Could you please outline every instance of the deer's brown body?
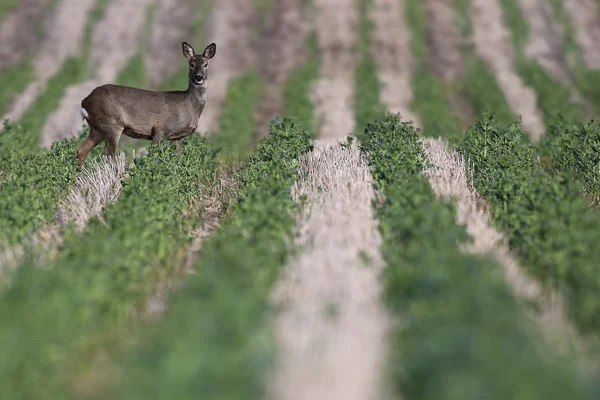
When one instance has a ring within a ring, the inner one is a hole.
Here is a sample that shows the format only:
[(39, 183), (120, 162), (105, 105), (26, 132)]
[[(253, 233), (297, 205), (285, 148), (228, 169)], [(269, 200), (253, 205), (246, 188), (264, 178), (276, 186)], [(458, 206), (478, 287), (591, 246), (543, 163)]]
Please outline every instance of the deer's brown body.
[(107, 84), (95, 88), (81, 103), (81, 114), (90, 127), (90, 134), (77, 150), (78, 161), (82, 167), (89, 152), (104, 140), (105, 144), (104, 154), (114, 157), (121, 134), (138, 139), (146, 139), (158, 143), (164, 139), (176, 141), (179, 156), (182, 152), (181, 140), (195, 132), (199, 118), (204, 108), (207, 98), (208, 62), (216, 53), (215, 43), (208, 45), (202, 54), (196, 54), (191, 46), (184, 42), (182, 46), (183, 54), (189, 60), (188, 89), (184, 91), (176, 91), (158, 92), (130, 87)]

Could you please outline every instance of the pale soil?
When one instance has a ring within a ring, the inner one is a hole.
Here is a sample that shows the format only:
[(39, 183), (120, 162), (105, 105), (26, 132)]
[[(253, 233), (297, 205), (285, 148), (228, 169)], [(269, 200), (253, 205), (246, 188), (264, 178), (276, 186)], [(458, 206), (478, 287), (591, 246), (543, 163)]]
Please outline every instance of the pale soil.
[[(60, 230), (60, 226), (64, 226), (70, 223), (75, 223), (78, 231), (83, 232), (91, 218), (100, 216), (108, 204), (117, 200), (122, 187), (122, 180), (126, 178), (126, 158), (122, 152), (114, 162), (109, 159), (103, 159), (99, 162), (94, 161), (77, 177), (76, 181), (65, 197), (58, 202), (56, 214), (57, 221), (50, 223), (32, 235), (30, 246), (35, 252), (39, 264), (44, 264), (55, 257), (63, 240)], [(14, 269), (25, 254), (25, 249), (21, 246), (15, 247), (4, 247), (0, 252), (0, 283), (7, 284), (5, 271)]]
[(356, 47), (358, 28), (358, 11), (356, 2), (352, 0), (315, 0), (314, 5), (316, 9), (316, 28), (318, 32), (318, 48), (321, 62), (320, 69), (320, 77), (315, 85), (312, 96), (312, 101), (315, 106), (317, 126), (321, 137), (338, 137), (351, 134), (355, 127), (354, 110), (354, 71), (357, 61)]
[(425, 4), (427, 26), (426, 24), (428, 45), (428, 60), (429, 68), (436, 76), (440, 77), (446, 81), (454, 81), (464, 76), (464, 64), (461, 49), (462, 40), (455, 9), (454, 0), (427, 0)]
[(1, 23), (0, 28), (0, 73), (6, 68), (17, 64), (30, 55), (39, 42), (39, 38), (36, 29), (43, 17), (47, 9), (48, 0), (21, 0), (15, 9), (11, 11)]
[(228, 1), (215, 1), (212, 12), (207, 21), (206, 38), (206, 43), (216, 42), (217, 48), (216, 54), (209, 64), (208, 93), (207, 103), (199, 120), (197, 131), (204, 133), (208, 132), (215, 133), (219, 128), (219, 117), (226, 100), (228, 86), (231, 81), (243, 73), (249, 68), (256, 65), (257, 59), (255, 48), (254, 38), (257, 20), (257, 11), (252, 0), (230, 0)]
[(536, 61), (548, 72), (556, 79), (564, 83), (569, 83), (571, 79), (565, 57), (565, 35), (563, 27), (554, 19), (551, 6), (547, 0), (518, 0), (517, 2), (530, 28), (530, 33), (525, 48), (525, 52), (526, 56)]
[[(192, 0), (157, 0), (156, 18), (149, 38), (147, 52), (145, 56), (148, 75), (151, 85), (158, 86), (164, 78), (177, 72), (182, 62), (183, 58), (181, 44), (185, 41), (191, 44), (197, 52), (201, 52), (207, 44), (203, 43), (192, 43), (191, 34), (195, 20), (194, 16), (196, 7)], [(181, 80), (182, 84), (188, 80), (182, 75)]]
[(381, 291), (379, 277), (383, 264), (379, 251), (381, 240), (372, 206), (374, 197), (373, 182), (367, 165), (355, 143), (347, 150), (329, 138), (325, 141), (316, 141), (313, 152), (301, 158), (299, 180), (293, 188), (295, 199), (306, 196), (307, 204), (297, 219), (297, 237), (295, 242), (300, 254), (289, 263), (274, 293), (274, 300), (279, 309), (276, 325), (280, 354), (279, 362), (269, 386), (270, 398), (279, 400), (310, 399), (352, 400), (379, 399), (388, 396), (383, 371), (387, 351), (386, 336), (392, 322), (380, 302)]
[[(413, 99), (413, 94), (411, 81), (413, 73), (413, 62), (411, 44), (411, 35), (406, 23), (405, 11), (406, 7), (404, 0), (373, 0), (369, 17), (373, 23), (372, 56), (377, 65), (378, 71), (378, 78), (382, 85), (381, 94), (381, 101), (391, 113), (400, 113), (402, 120), (412, 120), (416, 126), (420, 125), (418, 117), (409, 109)], [(360, 92), (355, 95), (360, 96)]]
[(103, 19), (93, 28), (91, 62), (94, 69), (94, 75), (92, 79), (78, 85), (74, 85), (67, 88), (60, 102), (58, 109), (49, 116), (42, 130), (42, 146), (47, 147), (51, 145), (53, 141), (71, 137), (84, 126), (80, 113), (80, 103), (94, 88), (100, 85), (113, 82), (116, 78), (118, 73), (127, 63), (137, 50), (138, 40), (143, 30), (146, 19), (146, 9), (155, 0), (113, 0), (107, 7)]
[(565, 10), (569, 16), (575, 32), (575, 40), (579, 48), (584, 61), (589, 69), (600, 69), (600, 20), (598, 6), (596, 0), (563, 0)]
[(280, 0), (274, 4), (273, 9), (266, 15), (265, 26), (258, 44), (259, 57), (258, 61), (259, 69), (264, 85), (263, 97), (258, 108), (256, 120), (258, 124), (258, 130), (257, 139), (268, 135), (270, 121), (277, 116), (282, 117), (282, 89), (292, 71), (304, 61), (306, 54), (304, 46), (308, 31), (308, 27), (303, 18), (302, 13), (303, 0)]
[(535, 301), (541, 306), (539, 312), (532, 316), (546, 339), (554, 348), (570, 356), (582, 356), (581, 342), (577, 332), (567, 319), (562, 298), (558, 293), (544, 291), (539, 282), (526, 274), (508, 248), (508, 239), (493, 227), (490, 215), (481, 208), (482, 200), (469, 183), (469, 177), (463, 157), (457, 152), (447, 150), (447, 144), (439, 139), (423, 139), (423, 145), (427, 158), (435, 167), (424, 171), (435, 194), (443, 199), (455, 201), (457, 205), (456, 223), (465, 225), (469, 234), (473, 239), (473, 243), (462, 248), (471, 253), (492, 255), (503, 268), (506, 280), (517, 297)]
[(543, 135), (544, 129), (543, 119), (537, 105), (537, 99), (535, 91), (531, 88), (526, 86), (515, 70), (514, 59), (514, 49), (512, 48), (511, 33), (505, 23), (503, 11), (499, 0), (473, 0), (471, 14), (473, 25), (473, 40), (477, 54), (494, 74), (512, 111), (517, 115), (522, 116), (522, 126), (530, 135), (533, 141), (537, 141)]
[(33, 57), (34, 65), (34, 78), (21, 95), (17, 97), (11, 108), (5, 117), (11, 120), (17, 120), (26, 112), (40, 94), (44, 92), (48, 82), (59, 70), (65, 61), (70, 57), (77, 57), (81, 50), (86, 25), (88, 21), (88, 15), (96, 0), (60, 0), (49, 22), (39, 50)]

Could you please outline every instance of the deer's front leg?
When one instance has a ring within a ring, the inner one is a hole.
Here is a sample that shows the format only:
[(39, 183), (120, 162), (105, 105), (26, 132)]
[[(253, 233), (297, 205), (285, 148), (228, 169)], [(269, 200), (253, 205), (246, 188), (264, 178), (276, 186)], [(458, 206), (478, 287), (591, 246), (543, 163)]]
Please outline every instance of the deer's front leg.
[(165, 134), (163, 130), (154, 128), (153, 130), (152, 141), (153, 144), (157, 144), (161, 143), (165, 136)]
[(183, 156), (182, 155), (182, 139), (178, 139), (174, 142), (176, 142), (177, 148), (177, 152), (179, 157)]

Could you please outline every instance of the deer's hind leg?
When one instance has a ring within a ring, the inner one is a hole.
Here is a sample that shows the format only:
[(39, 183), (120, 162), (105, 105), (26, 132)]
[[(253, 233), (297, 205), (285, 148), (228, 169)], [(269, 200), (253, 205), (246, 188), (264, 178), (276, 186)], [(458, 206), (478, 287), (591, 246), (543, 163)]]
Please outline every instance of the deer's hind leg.
[(106, 135), (105, 140), (105, 142), (104, 155), (110, 157), (114, 159), (116, 159), (116, 150), (122, 131), (115, 134), (116, 133), (111, 133), (110, 135)]
[(77, 157), (81, 168), (84, 168), (86, 158), (90, 151), (104, 140), (102, 133), (90, 125), (90, 133), (88, 137), (78, 146), (77, 151)]

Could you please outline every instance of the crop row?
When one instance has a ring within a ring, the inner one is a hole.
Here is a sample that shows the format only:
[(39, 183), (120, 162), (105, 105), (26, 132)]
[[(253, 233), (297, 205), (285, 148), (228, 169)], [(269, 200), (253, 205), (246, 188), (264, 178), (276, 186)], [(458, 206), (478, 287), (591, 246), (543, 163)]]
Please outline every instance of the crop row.
[(196, 399), (201, 392), (202, 397), (214, 399), (242, 398), (247, 399), (264, 399), (264, 379), (271, 364), (274, 351), (269, 321), (272, 316), (269, 300), (269, 295), (283, 265), (291, 253), (289, 246), (293, 233), (295, 218), (290, 211), (297, 207), (291, 196), (291, 186), (297, 178), (298, 157), (312, 149), (311, 134), (293, 119), (275, 120), (271, 123), (271, 134), (260, 141), (239, 174), (239, 189), (236, 202), (231, 207), (231, 215), (225, 219), (219, 228), (203, 245), (202, 253), (193, 266), (198, 273), (187, 277), (185, 283), (171, 297), (168, 310), (160, 322), (144, 334), (140, 344), (123, 362), (124, 380), (115, 382), (109, 397), (117, 399)]
[(582, 193), (596, 205), (600, 202), (600, 125), (596, 120), (588, 123), (572, 123), (561, 119), (554, 123), (550, 128), (539, 144), (539, 149), (546, 168), (550, 173), (559, 172), (570, 174), (582, 187)]
[[(518, 122), (508, 125), (501, 124), (489, 115), (485, 116), (467, 131), (459, 149), (470, 162), (473, 173), (473, 186), (486, 200), (491, 207), (491, 212), (497, 226), (508, 235), (511, 247), (521, 258), (525, 267), (548, 286), (558, 289), (566, 297), (570, 313), (582, 332), (597, 331), (600, 326), (600, 230), (597, 210), (589, 207), (587, 202), (578, 196), (577, 186), (566, 173), (547, 174), (537, 159), (535, 150), (522, 133)], [(573, 157), (574, 153), (567, 151), (565, 157)]]
[[(0, 169), (3, 175), (2, 192), (0, 199), (0, 245), (22, 245), (29, 236), (35, 231), (41, 228), (47, 223), (54, 220), (54, 210), (58, 200), (75, 181), (79, 169), (74, 156), (79, 139), (75, 138), (54, 142), (50, 149), (33, 151), (31, 149), (35, 140), (32, 135), (20, 126), (6, 126), (0, 134)], [(99, 147), (92, 155), (98, 157)]]
[(435, 197), (423, 172), (425, 161), (417, 129), (392, 114), (384, 120), (368, 124), (362, 149), (368, 158), (376, 187), (386, 199), (377, 209), (383, 240), (382, 251), (386, 264), (383, 277), (386, 302), (402, 323), (392, 338), (391, 377), (397, 391), (407, 398), (415, 399), (550, 398), (591, 398), (587, 385), (579, 381), (570, 363), (553, 356), (551, 349), (545, 348), (533, 331), (505, 282), (500, 266), (492, 260), (460, 252), (457, 243), (468, 241), (464, 228), (455, 224), (455, 208)]
[[(49, 265), (37, 265), (35, 260), (27, 259), (16, 269), (11, 286), (0, 296), (0, 313), (3, 323), (0, 329), (0, 367), (4, 372), (0, 382), (0, 398), (63, 398), (68, 373), (76, 373), (87, 350), (103, 340), (94, 336), (120, 327), (156, 280), (163, 277), (173, 267), (182, 247), (189, 241), (190, 225), (201, 223), (199, 215), (184, 215), (200, 183), (212, 178), (216, 164), (214, 152), (208, 147), (206, 140), (194, 135), (184, 146), (184, 157), (177, 157), (174, 144), (164, 143), (160, 146), (151, 145), (147, 156), (137, 160), (124, 183), (119, 202), (108, 207), (102, 221), (92, 220), (86, 232), (82, 237), (70, 229), (65, 229), (64, 249)], [(73, 153), (69, 153), (69, 160), (73, 158)]]

